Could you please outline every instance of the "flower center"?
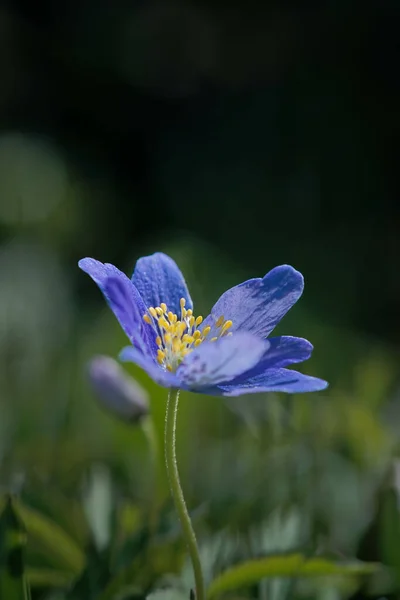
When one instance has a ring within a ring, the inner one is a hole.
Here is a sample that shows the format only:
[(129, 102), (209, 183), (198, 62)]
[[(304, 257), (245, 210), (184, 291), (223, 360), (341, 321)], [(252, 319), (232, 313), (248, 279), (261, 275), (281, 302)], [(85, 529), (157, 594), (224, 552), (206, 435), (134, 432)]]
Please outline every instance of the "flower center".
[[(186, 356), (202, 343), (211, 332), (211, 327), (207, 326), (202, 329), (199, 329), (203, 321), (203, 316), (194, 317), (192, 309), (185, 309), (186, 300), (181, 297), (180, 302), (181, 314), (178, 320), (178, 316), (170, 311), (165, 303), (161, 303), (159, 307), (149, 307), (147, 311), (143, 316), (143, 320), (147, 323), (152, 326), (157, 335), (156, 339), (156, 343), (158, 347), (157, 354), (157, 361), (161, 366), (170, 371), (175, 371)], [(222, 314), (215, 324), (218, 335), (210, 339), (210, 342), (214, 342), (221, 337), (225, 335), (232, 335), (228, 331), (232, 325), (232, 321), (224, 319)]]

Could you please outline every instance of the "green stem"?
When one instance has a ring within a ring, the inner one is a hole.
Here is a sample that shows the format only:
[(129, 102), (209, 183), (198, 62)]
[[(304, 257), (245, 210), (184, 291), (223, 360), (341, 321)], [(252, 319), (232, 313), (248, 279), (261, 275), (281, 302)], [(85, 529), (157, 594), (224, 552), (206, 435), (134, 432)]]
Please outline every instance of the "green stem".
[(193, 568), (195, 581), (196, 593), (196, 600), (205, 600), (205, 595), (203, 578), (199, 552), (195, 535), (182, 491), (177, 464), (176, 453), (176, 425), (179, 396), (179, 390), (171, 389), (169, 393), (166, 411), (165, 426), (165, 457), (170, 489), (181, 524), (185, 540), (187, 544)]

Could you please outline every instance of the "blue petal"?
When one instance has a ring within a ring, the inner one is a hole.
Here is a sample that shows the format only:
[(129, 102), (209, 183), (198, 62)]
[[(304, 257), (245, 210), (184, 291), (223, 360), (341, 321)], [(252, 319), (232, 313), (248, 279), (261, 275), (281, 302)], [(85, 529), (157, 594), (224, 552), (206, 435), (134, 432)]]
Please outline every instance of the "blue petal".
[(235, 396), (246, 394), (265, 392), (282, 392), (291, 394), (320, 391), (324, 389), (328, 386), (327, 382), (321, 379), (309, 376), (290, 369), (278, 368), (266, 370), (263, 374), (248, 379), (240, 383), (236, 383), (232, 382), (213, 387), (205, 392), (210, 395)]
[(273, 269), (262, 279), (258, 278), (249, 280), (227, 291), (222, 295), (214, 306), (210, 314), (204, 322), (203, 328), (209, 325), (212, 329), (210, 336), (215, 334), (215, 323), (221, 315), (227, 320), (232, 320), (233, 324), (230, 331), (247, 331), (264, 338), (269, 335), (282, 318), (301, 296), (304, 285), (303, 276), (291, 266), (283, 265)]
[(158, 384), (164, 387), (171, 388), (180, 388), (179, 381), (176, 375), (164, 369), (152, 359), (141, 354), (136, 348), (129, 346), (122, 350), (119, 357), (123, 362), (131, 362), (135, 364), (145, 371), (149, 376), (152, 379)]
[(310, 358), (313, 348), (312, 344), (308, 341), (302, 338), (287, 336), (268, 338), (269, 346), (257, 364), (250, 370), (231, 381), (230, 383), (241, 383), (248, 379), (263, 374), (267, 369), (284, 367), (294, 363), (300, 363)]
[(150, 326), (145, 324), (143, 320), (143, 316), (146, 312), (146, 308), (139, 293), (128, 277), (114, 266), (110, 264), (104, 264), (91, 258), (86, 258), (79, 261), (79, 267), (91, 276), (103, 293), (111, 309), (114, 313), (131, 342), (138, 346), (142, 352), (149, 353), (155, 355), (157, 348), (155, 342), (155, 334)]
[(147, 354), (154, 358), (157, 354), (156, 333), (152, 327), (143, 321), (143, 316), (146, 312), (143, 302), (138, 291), (128, 278), (123, 280), (112, 277), (106, 280), (104, 287), (104, 295), (108, 300), (109, 304), (122, 326), (125, 332), (132, 331), (131, 336), (128, 335), (129, 339), (139, 348), (142, 353)]
[(169, 257), (162, 253), (154, 253), (156, 254), (141, 258), (137, 261), (135, 269), (132, 277), (132, 281), (141, 295), (147, 307), (153, 306), (154, 307), (159, 306), (162, 302), (166, 304), (169, 310), (178, 315), (180, 314), (180, 299), (185, 297), (186, 303), (186, 308), (189, 309), (193, 307), (192, 302), (183, 275), (174, 261)]
[(78, 261), (78, 266), (85, 272), (90, 275), (92, 279), (96, 282), (100, 289), (103, 289), (104, 284), (108, 278), (112, 276), (119, 277), (127, 279), (126, 275), (113, 265), (108, 263), (104, 264), (92, 258), (85, 258)]
[(258, 362), (269, 343), (245, 332), (240, 332), (231, 336), (223, 337), (215, 342), (205, 342), (187, 356), (177, 370), (176, 375), (181, 381), (181, 387), (192, 390), (197, 391), (204, 387), (231, 380), (242, 373), (249, 370)]

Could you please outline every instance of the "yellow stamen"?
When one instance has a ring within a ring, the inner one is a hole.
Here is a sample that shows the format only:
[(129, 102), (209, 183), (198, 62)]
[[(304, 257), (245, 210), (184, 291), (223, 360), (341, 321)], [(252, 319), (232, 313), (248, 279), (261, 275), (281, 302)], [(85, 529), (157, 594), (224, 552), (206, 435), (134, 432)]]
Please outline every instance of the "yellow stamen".
[(225, 332), (232, 327), (233, 323), (231, 320), (227, 320), (222, 327), (222, 331), (223, 333)]
[(203, 316), (194, 317), (192, 309), (186, 309), (186, 299), (180, 298), (181, 317), (169, 310), (166, 304), (162, 303), (156, 307), (151, 306), (143, 316), (143, 320), (150, 325), (155, 333), (155, 340), (157, 348), (156, 360), (160, 367), (174, 373), (186, 356), (203, 343), (212, 330), (218, 334), (209, 340), (215, 343), (221, 336), (233, 334), (229, 331), (233, 324), (231, 320), (224, 320), (223, 314), (215, 321), (215, 325), (203, 327), (203, 331), (197, 328), (203, 323)]
[(158, 322), (159, 326), (160, 326), (167, 331), (169, 330), (169, 325), (165, 319), (166, 318), (159, 318)]

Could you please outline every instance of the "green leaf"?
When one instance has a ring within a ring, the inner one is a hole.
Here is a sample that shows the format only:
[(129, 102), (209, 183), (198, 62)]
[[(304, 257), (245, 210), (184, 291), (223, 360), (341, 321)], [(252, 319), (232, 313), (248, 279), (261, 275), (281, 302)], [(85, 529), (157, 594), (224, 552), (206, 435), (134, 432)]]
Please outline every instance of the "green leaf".
[(85, 563), (85, 556), (79, 547), (71, 537), (61, 528), (54, 522), (43, 515), (17, 501), (15, 507), (16, 511), (23, 521), (26, 527), (28, 536), (28, 544), (39, 545), (46, 550), (46, 554), (49, 558), (50, 562), (59, 568), (67, 570), (77, 574), (81, 572)]
[(251, 560), (228, 569), (220, 575), (210, 584), (207, 596), (209, 600), (229, 591), (245, 586), (254, 584), (267, 577), (315, 577), (320, 576), (343, 575), (355, 576), (373, 573), (379, 568), (379, 564), (358, 562), (348, 563), (339, 563), (323, 558), (314, 558), (308, 559), (300, 554), (290, 554), (288, 555), (271, 556), (261, 559)]
[(72, 580), (72, 576), (70, 572), (57, 571), (52, 569), (32, 568), (27, 568), (26, 575), (31, 588), (61, 588), (70, 585)]
[(9, 600), (30, 600), (31, 597), (25, 573), (24, 562), (24, 552), (26, 541), (26, 532), (15, 511), (11, 498), (7, 498), (4, 508), (0, 517), (0, 597)]

